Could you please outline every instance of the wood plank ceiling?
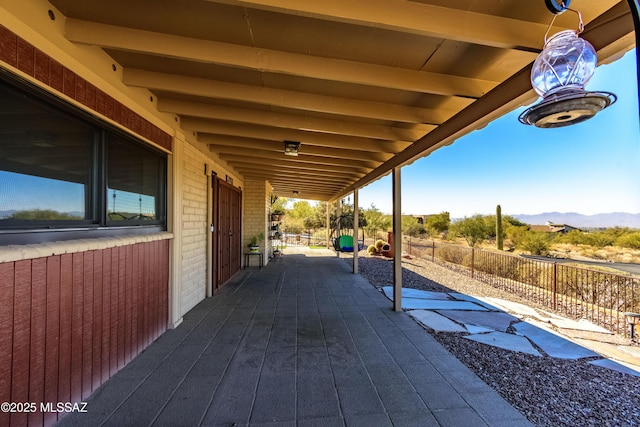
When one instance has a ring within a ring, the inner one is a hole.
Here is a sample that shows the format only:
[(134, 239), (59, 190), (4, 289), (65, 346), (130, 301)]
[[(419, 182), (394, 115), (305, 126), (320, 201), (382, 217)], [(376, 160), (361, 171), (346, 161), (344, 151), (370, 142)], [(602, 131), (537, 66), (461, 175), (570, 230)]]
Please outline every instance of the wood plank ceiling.
[[(427, 154), (525, 103), (537, 99), (529, 84), (529, 68), (540, 49), (552, 17), (541, 0), (302, 0), (111, 0), (105, 3), (82, 0), (49, 0), (66, 17), (65, 35), (73, 43), (100, 46), (123, 68), (123, 80), (127, 86), (145, 88), (155, 94), (159, 111), (176, 114), (183, 130), (194, 133), (213, 155), (245, 178), (268, 179), (277, 195), (322, 200), (333, 200)], [(582, 36), (593, 43), (602, 61), (611, 61), (634, 46), (632, 19), (625, 0), (573, 0), (570, 7), (580, 11), (587, 28)], [(550, 32), (577, 28), (577, 14), (566, 12), (558, 16)], [(284, 156), (283, 140), (300, 141), (299, 156)]]

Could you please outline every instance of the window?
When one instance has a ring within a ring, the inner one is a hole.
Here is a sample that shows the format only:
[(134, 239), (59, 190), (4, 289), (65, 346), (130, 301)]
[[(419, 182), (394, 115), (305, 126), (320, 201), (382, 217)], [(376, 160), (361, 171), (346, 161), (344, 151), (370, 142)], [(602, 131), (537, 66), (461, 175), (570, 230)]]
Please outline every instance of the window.
[(107, 211), (109, 223), (126, 223), (132, 221), (153, 221), (163, 217), (163, 190), (158, 184), (158, 177), (164, 177), (165, 164), (164, 159), (157, 156), (149, 156), (148, 151), (140, 147), (136, 147), (123, 139), (115, 138), (110, 140), (108, 147), (107, 173), (108, 177), (107, 194)]
[[(40, 240), (56, 240), (81, 237), (77, 232), (148, 226), (164, 229), (166, 220), (166, 155), (137, 141), (132, 137), (58, 101), (48, 100), (35, 89), (22, 89), (0, 79), (0, 244), (22, 241), (15, 236), (26, 233), (40, 233)], [(63, 237), (63, 232), (72, 230), (75, 232)], [(56, 236), (43, 236), (45, 231)]]

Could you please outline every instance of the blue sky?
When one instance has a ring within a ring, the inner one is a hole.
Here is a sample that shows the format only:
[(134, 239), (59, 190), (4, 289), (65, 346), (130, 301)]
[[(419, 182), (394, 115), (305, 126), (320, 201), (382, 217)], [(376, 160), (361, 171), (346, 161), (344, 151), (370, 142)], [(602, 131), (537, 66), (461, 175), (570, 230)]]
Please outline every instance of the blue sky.
[[(638, 97), (634, 50), (619, 60), (611, 64), (599, 66), (587, 86), (587, 90), (613, 92), (619, 97), (617, 102), (586, 122), (557, 129), (541, 129), (520, 124), (517, 117), (526, 107), (521, 108), (496, 120), (483, 129), (469, 134), (402, 169), (402, 212), (406, 214), (427, 214), (447, 211), (455, 218), (477, 214), (493, 214), (497, 204), (501, 204), (503, 215), (534, 214), (549, 212), (575, 212), (589, 215), (598, 213), (619, 212), (640, 213), (640, 124), (638, 118)], [(389, 175), (359, 190), (359, 204), (363, 209), (374, 205), (383, 212), (391, 213), (391, 176)]]

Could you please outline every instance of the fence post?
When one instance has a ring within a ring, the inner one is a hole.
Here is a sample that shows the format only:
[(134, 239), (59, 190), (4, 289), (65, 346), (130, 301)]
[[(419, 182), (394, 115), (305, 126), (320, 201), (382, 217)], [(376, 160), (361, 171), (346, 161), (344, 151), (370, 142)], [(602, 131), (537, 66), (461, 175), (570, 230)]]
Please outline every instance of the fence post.
[(433, 240), (432, 243), (432, 262), (434, 262), (435, 256), (435, 240)]
[(553, 303), (553, 309), (557, 311), (557, 262), (553, 262), (553, 287), (552, 291)]
[(474, 263), (475, 253), (473, 246), (471, 249), (471, 278), (474, 278), (474, 267), (475, 261)]

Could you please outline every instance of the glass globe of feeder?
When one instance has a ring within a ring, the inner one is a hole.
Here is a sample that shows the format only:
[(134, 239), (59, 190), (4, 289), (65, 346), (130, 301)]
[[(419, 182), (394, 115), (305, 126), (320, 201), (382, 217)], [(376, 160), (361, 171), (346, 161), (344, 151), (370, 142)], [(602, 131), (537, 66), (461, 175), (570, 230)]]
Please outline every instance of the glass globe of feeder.
[(594, 48), (589, 42), (579, 37), (577, 31), (567, 30), (558, 33), (547, 40), (542, 51), (534, 62), (531, 72), (531, 82), (534, 89), (544, 100), (528, 109), (520, 115), (519, 119), (522, 123), (543, 128), (553, 128), (579, 123), (592, 117), (597, 113), (615, 102), (617, 96), (608, 92), (585, 92), (585, 86), (593, 74), (597, 65), (597, 56)]

